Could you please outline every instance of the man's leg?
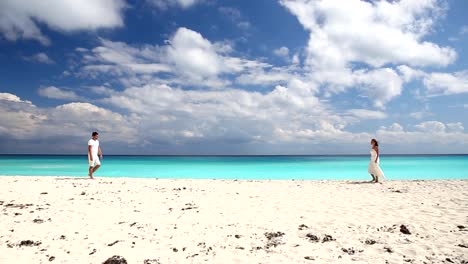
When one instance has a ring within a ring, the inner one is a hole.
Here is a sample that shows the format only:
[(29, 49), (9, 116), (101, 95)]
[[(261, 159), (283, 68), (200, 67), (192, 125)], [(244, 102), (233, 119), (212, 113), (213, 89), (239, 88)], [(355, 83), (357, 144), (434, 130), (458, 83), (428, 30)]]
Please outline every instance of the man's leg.
[(94, 167), (90, 166), (89, 168), (89, 172), (88, 177), (89, 175), (92, 180), (93, 178)]
[(98, 165), (94, 166), (94, 167), (92, 171), (92, 173), (96, 172), (100, 167), (102, 165)]

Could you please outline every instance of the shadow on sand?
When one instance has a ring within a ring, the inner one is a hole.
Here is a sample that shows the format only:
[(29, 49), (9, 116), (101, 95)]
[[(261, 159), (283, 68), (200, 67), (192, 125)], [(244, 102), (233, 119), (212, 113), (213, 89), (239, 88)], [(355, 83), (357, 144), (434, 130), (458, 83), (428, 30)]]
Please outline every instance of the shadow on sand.
[(357, 181), (353, 182), (349, 182), (348, 184), (375, 184), (375, 182), (369, 181)]
[(55, 180), (92, 180), (91, 178), (87, 177), (57, 177), (59, 178), (55, 178)]

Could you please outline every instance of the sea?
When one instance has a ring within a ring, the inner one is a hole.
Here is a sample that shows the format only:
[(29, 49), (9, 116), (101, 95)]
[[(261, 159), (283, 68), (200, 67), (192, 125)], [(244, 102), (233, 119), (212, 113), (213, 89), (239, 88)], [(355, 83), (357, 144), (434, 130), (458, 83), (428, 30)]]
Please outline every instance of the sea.
[[(102, 161), (102, 166), (94, 176), (99, 177), (157, 178), (176, 179), (229, 179), (252, 180), (371, 180), (367, 172), (370, 159), (369, 155), (289, 156), (141, 156), (107, 155)], [(468, 179), (468, 155), (382, 155), (380, 164), (388, 180), (420, 180), (443, 179)], [(87, 177), (88, 163), (86, 155), (0, 155), (0, 176), (52, 176), (75, 177)]]

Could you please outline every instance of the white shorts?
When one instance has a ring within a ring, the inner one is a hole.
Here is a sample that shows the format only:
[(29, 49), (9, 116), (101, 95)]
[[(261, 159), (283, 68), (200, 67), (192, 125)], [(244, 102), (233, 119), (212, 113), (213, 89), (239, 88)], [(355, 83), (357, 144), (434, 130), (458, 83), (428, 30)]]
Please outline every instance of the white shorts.
[(98, 165), (101, 165), (101, 163), (98, 157), (96, 156), (94, 156), (92, 162), (89, 158), (88, 156), (89, 165), (90, 167), (94, 167)]

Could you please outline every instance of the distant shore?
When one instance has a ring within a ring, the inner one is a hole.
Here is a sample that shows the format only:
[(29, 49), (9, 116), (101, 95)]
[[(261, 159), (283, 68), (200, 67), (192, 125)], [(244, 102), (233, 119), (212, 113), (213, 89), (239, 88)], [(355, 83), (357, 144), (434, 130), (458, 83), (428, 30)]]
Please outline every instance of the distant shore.
[(293, 180), (215, 180), (112, 178), (99, 178), (95, 180), (73, 177), (0, 176), (0, 263), (102, 263), (114, 255), (122, 256), (130, 263), (386, 263), (461, 263), (468, 260), (468, 180), (387, 181), (383, 184), (373, 184), (361, 181)]

